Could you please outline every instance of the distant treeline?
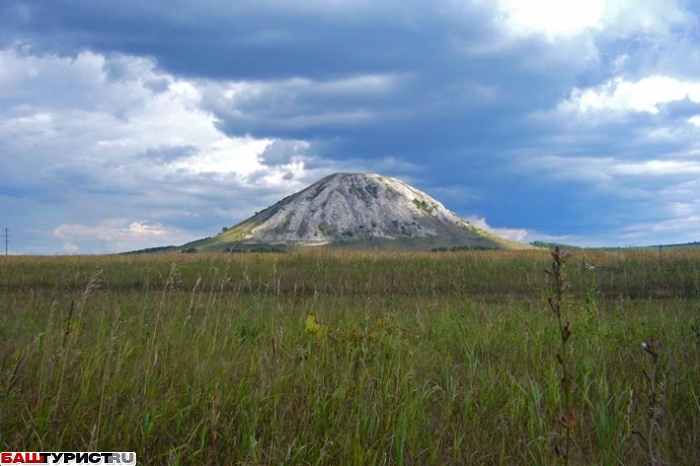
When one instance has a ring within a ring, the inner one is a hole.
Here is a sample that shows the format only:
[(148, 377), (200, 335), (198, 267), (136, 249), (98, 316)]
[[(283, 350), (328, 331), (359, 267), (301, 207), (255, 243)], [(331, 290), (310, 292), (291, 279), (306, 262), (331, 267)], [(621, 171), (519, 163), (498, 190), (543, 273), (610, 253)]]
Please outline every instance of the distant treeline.
[(259, 245), (255, 246), (245, 246), (247, 247), (235, 246), (230, 248), (226, 248), (223, 252), (230, 253), (285, 253), (289, 252), (287, 247), (283, 245)]
[(124, 252), (118, 255), (131, 255), (146, 254), (163, 252), (175, 250), (176, 246), (172, 246), (155, 247), (132, 251)]
[(562, 243), (550, 242), (539, 241), (535, 241), (530, 243), (531, 244), (538, 247), (550, 249), (554, 249), (555, 247), (559, 247), (560, 249), (571, 250), (578, 250), (583, 248), (576, 246), (570, 245)]
[[(238, 246), (230, 247), (223, 250), (223, 252), (228, 254), (249, 253), (287, 253), (288, 251), (287, 247), (283, 245), (256, 245), (254, 246), (243, 246), (245, 247)], [(190, 248), (182, 249), (180, 253), (187, 254), (193, 254), (199, 252), (197, 248), (191, 247)]]
[(649, 246), (645, 249), (670, 249), (693, 248), (700, 248), (700, 242), (696, 241), (694, 242), (685, 243), (679, 244), (659, 245)]
[(673, 249), (696, 248), (700, 248), (700, 242), (696, 241), (692, 242), (676, 244), (642, 246), (631, 246), (621, 247), (617, 246), (613, 247), (594, 247), (586, 248), (560, 243), (537, 241), (529, 243), (535, 246), (551, 249), (558, 246), (562, 249), (570, 250), (593, 249), (603, 251), (615, 251), (623, 249), (646, 249), (644, 250), (653, 249)]
[(430, 252), (447, 252), (468, 251), (479, 251), (496, 250), (499, 248), (485, 246), (473, 245), (461, 245), (463, 246), (444, 247), (440, 247), (432, 248)]

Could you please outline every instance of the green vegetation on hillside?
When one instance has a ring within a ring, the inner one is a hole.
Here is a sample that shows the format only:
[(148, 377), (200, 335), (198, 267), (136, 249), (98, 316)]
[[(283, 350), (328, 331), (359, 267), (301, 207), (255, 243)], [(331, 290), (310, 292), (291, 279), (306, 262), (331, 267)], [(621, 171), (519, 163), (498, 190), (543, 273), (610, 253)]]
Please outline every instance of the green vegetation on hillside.
[[(433, 250), (491, 250), (536, 249), (531, 245), (505, 240), (469, 224), (443, 232), (438, 236), (414, 236), (408, 228), (414, 225), (402, 224), (397, 220), (392, 222), (396, 230), (394, 239), (372, 236), (371, 232), (362, 225), (357, 225), (357, 231), (345, 230), (338, 234), (338, 239), (322, 245), (306, 245), (302, 243), (261, 243), (247, 240), (250, 231), (255, 225), (249, 222), (235, 226), (215, 236), (188, 243), (175, 249), (180, 250), (189, 250), (193, 248), (200, 252), (210, 253), (217, 252), (260, 250), (272, 249), (276, 250), (301, 251), (308, 249), (348, 250), (426, 252)], [(319, 229), (321, 233), (328, 234), (327, 228), (322, 225)]]
[(633, 465), (650, 464), (700, 464), (700, 254), (699, 250), (575, 252), (561, 271), (568, 284), (559, 308), (571, 333), (566, 350), (572, 390), (565, 419), (562, 415), (561, 335), (552, 312), (552, 257), (548, 251), (475, 251), (415, 254), (312, 251), (283, 254), (172, 254), (98, 257), (0, 257), (0, 447), (5, 451), (136, 451), (140, 464), (441, 465), (557, 465), (565, 434), (570, 434), (569, 464)]

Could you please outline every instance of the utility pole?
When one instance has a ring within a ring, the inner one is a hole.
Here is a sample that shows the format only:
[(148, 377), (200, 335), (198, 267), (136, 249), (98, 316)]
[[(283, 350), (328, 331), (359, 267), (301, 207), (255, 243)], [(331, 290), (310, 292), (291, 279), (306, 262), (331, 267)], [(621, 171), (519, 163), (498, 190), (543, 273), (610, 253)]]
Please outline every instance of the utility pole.
[(4, 230), (5, 246), (5, 255), (8, 256), (8, 251), (9, 235), (9, 231), (7, 227), (6, 226)]

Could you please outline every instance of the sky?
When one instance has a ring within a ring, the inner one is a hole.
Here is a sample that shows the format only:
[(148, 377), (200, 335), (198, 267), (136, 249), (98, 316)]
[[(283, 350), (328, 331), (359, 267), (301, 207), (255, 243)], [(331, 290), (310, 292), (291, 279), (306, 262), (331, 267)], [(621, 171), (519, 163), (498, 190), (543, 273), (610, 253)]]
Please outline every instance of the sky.
[(98, 254), (180, 244), (220, 232), (327, 175), (337, 172), (370, 172), (398, 178), (431, 195), (461, 217), (502, 236), (519, 241), (551, 241), (583, 246), (639, 246), (700, 241), (700, 2), (679, 0), (206, 0), (195, 2), (180, 0), (3, 0), (0, 4), (0, 228), (8, 230), (10, 254)]

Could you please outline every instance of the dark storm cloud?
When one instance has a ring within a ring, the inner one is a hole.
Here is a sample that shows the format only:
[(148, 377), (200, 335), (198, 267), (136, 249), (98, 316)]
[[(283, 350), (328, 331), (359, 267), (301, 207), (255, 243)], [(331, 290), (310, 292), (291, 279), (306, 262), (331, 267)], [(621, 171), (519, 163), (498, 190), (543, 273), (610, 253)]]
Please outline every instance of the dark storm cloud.
[[(7, 5), (4, 11), (17, 35), (49, 50), (70, 48), (153, 56), (161, 67), (180, 75), (233, 81), (246, 80), (261, 83), (262, 92), (239, 102), (229, 113), (217, 95), (204, 105), (220, 119), (220, 126), (227, 134), (274, 138), (340, 141), (327, 156), (373, 158), (393, 154), (407, 157), (432, 149), (437, 158), (456, 144), (470, 142), (478, 145), (500, 140), (499, 129), (515, 124), (508, 119), (513, 113), (543, 100), (542, 91), (555, 96), (557, 85), (525, 57), (541, 55), (537, 41), (525, 42), (504, 55), (482, 59), (464, 53), (465, 44), (483, 43), (495, 34), (481, 9), (472, 8), (462, 14), (471, 15), (471, 21), (446, 20), (448, 3), (422, 7), (410, 3), (404, 7), (380, 2), (378, 8), (354, 8), (342, 6), (297, 11), (275, 2), (262, 2), (257, 6), (233, 2), (212, 11), (184, 3), (164, 5), (157, 2), (85, 2), (58, 0), (54, 2), (28, 2)], [(363, 92), (362, 78), (392, 80), (392, 85), (374, 92)], [(335, 84), (354, 80), (359, 89), (332, 89)], [(123, 76), (123, 69), (107, 68), (108, 75)], [(303, 76), (306, 85), (293, 82)]]
[[(261, 83), (262, 90), (226, 109), (219, 95), (204, 103), (220, 120), (220, 127), (229, 134), (272, 138), (340, 140), (347, 151), (336, 155), (341, 158), (350, 154), (371, 158), (392, 153), (409, 156), (432, 149), (436, 158), (465, 143), (486, 146), (504, 139), (503, 132), (515, 127), (517, 115), (551, 101), (568, 90), (567, 74), (576, 73), (566, 62), (555, 76), (537, 63), (549, 59), (556, 65), (557, 57), (540, 40), (524, 40), (501, 53), (478, 57), (471, 49), (498, 40), (484, 10), (473, 7), (450, 12), (448, 2), (422, 7), (410, 2), (404, 7), (381, 1), (376, 8), (354, 8), (342, 6), (296, 11), (277, 2), (260, 2), (258, 6), (232, 1), (209, 12), (205, 6), (194, 7), (184, 2), (165, 5), (158, 2), (86, 2), (59, 0), (50, 2), (28, 2), (4, 7), (17, 36), (24, 36), (46, 48), (65, 47), (152, 56), (167, 70), (181, 75)], [(323, 92), (338, 81), (357, 80), (360, 87), (362, 76), (394, 80), (393, 85), (373, 93), (354, 90)], [(307, 85), (293, 82), (302, 76)]]
[[(415, 21), (429, 19), (432, 8), (420, 8), (404, 18), (401, 11), (383, 10), (381, 1), (378, 7), (357, 11), (352, 4), (315, 8), (285, 7), (285, 2), (228, 2), (197, 4), (189, 2), (148, 2), (134, 1), (88, 2), (73, 0), (39, 1), (7, 2), (1, 11), (10, 29), (4, 34), (5, 40), (30, 39), (48, 49), (62, 50), (87, 48), (105, 52), (118, 50), (123, 53), (152, 56), (164, 67), (180, 75), (246, 79), (267, 79), (302, 75), (312, 77), (328, 77), (374, 70), (394, 70), (406, 67), (407, 62), (428, 57), (435, 47), (431, 29), (422, 24), (419, 28)], [(429, 16), (420, 18), (423, 12)]]

